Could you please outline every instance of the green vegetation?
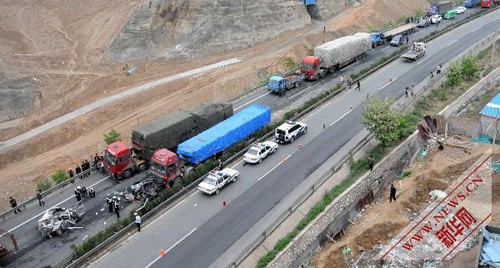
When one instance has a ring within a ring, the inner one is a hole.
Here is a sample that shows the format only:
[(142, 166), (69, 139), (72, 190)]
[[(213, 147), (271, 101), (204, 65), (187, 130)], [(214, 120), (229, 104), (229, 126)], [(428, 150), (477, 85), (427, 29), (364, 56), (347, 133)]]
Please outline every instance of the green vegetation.
[(291, 69), (293, 69), (297, 67), (297, 64), (294, 58), (289, 56), (288, 56), (283, 59), (283, 64), (284, 64), (286, 68)]
[(452, 63), (449, 68), (446, 74), (446, 78), (447, 78), (443, 85), (446, 87), (454, 87), (458, 86), (463, 82), (461, 66), (457, 63)]
[(116, 141), (120, 141), (121, 139), (121, 133), (114, 129), (111, 129), (109, 133), (107, 134), (103, 134), (104, 138), (104, 140), (108, 145)]
[(469, 81), (476, 77), (480, 69), (477, 63), (477, 58), (471, 55), (468, 55), (461, 60), (461, 68), (463, 75), (464, 79)]
[(69, 176), (64, 169), (57, 169), (53, 175), (52, 173), (52, 179), (56, 182), (54, 183), (59, 184), (69, 179)]
[(425, 11), (422, 9), (421, 8), (417, 9), (414, 13), (414, 16), (418, 18), (419, 17), (421, 17), (425, 15)]
[(45, 191), (51, 188), (52, 187), (52, 183), (48, 178), (44, 178), (44, 179), (38, 181), (37, 186), (37, 190), (40, 190)]
[(304, 45), (304, 49), (306, 50), (306, 55), (311, 56), (315, 55), (314, 54), (314, 46), (310, 45)]

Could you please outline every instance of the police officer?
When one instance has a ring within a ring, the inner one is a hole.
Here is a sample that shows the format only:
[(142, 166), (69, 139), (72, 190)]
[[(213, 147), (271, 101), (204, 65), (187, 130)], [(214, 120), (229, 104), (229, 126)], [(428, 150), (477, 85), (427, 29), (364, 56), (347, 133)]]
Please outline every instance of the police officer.
[(86, 197), (87, 195), (87, 191), (86, 187), (82, 186), (80, 191), (82, 196), (82, 197)]
[(113, 199), (112, 199), (110, 194), (108, 194), (106, 200), (106, 204), (107, 202), (109, 212), (113, 212), (113, 208), (114, 204), (113, 203)]
[(78, 203), (79, 202), (81, 201), (81, 186), (77, 186), (75, 189), (75, 192), (74, 193)]
[(91, 187), (90, 186), (88, 190), (89, 196), (89, 197), (93, 197), (91, 198), (95, 197), (96, 194), (94, 189)]
[(120, 215), (119, 210), (120, 212), (120, 206), (119, 199), (115, 196), (113, 197), (114, 201), (114, 209), (118, 219), (120, 219)]

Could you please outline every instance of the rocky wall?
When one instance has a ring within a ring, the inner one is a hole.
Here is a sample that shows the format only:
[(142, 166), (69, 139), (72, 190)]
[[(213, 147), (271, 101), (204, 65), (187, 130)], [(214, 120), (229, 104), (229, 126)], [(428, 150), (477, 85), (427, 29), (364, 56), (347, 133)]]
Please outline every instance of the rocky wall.
[[(409, 138), (396, 148), (378, 164), (374, 167), (373, 171), (360, 178), (357, 182), (328, 206), (323, 213), (318, 216), (310, 225), (296, 236), (293, 240), (275, 259), (268, 267), (272, 268), (285, 267), (292, 267), (313, 252), (319, 247), (321, 241), (325, 241), (325, 234), (334, 235), (336, 231), (348, 224), (348, 218), (352, 217), (353, 209), (360, 200), (364, 199), (368, 195), (373, 194), (374, 199), (383, 198), (387, 197), (387, 187), (392, 183), (396, 176), (408, 166), (412, 158), (421, 148), (422, 142), (417, 133), (413, 133)], [(344, 222), (344, 226), (340, 226), (338, 222)]]

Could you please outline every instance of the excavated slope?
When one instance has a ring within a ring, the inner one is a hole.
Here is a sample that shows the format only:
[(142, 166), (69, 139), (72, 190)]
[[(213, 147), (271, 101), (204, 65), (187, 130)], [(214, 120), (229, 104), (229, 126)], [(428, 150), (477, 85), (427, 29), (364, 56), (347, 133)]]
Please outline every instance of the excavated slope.
[(310, 17), (301, 1), (293, 0), (278, 0), (274, 1), (262, 0), (241, 0), (237, 1), (227, 0), (153, 0), (138, 6), (121, 32), (106, 51), (112, 61), (121, 62), (133, 59), (163, 56), (169, 57), (176, 56), (184, 56), (190, 58), (194, 58), (251, 46), (274, 37), (283, 32), (302, 28), (310, 22)]

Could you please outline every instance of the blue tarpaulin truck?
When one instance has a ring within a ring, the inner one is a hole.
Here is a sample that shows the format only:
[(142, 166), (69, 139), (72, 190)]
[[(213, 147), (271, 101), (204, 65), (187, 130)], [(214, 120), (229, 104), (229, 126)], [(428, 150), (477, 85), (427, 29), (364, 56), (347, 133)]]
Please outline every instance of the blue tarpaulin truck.
[(465, 0), (463, 4), (465, 6), (463, 7), (469, 8), (473, 8), (473, 7), (481, 5), (481, 0)]
[(271, 119), (271, 108), (264, 106), (255, 104), (246, 108), (227, 119), (208, 129), (194, 137), (178, 145), (177, 154), (188, 163), (194, 164), (198, 164), (216, 154), (221, 152), (247, 137), (256, 131), (267, 125)]
[(286, 90), (288, 90), (292, 88), (296, 88), (300, 86), (300, 81), (302, 80), (302, 76), (296, 75), (291, 75), (286, 77), (278, 76), (271, 76), (268, 83), (268, 90), (277, 94), (281, 96), (285, 91)]

